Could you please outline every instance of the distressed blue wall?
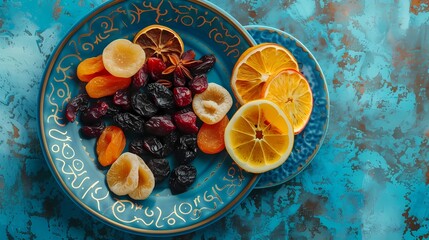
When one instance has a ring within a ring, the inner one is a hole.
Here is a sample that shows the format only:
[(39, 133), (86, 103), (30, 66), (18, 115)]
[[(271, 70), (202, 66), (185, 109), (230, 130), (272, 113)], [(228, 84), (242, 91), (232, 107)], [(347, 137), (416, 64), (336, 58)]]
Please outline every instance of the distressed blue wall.
[[(348, 1), (326, 0), (213, 0), (213, 2), (228, 12), (243, 24), (262, 24), (278, 28), (292, 34), (310, 49), (323, 69), (328, 85), (331, 102), (331, 112), (329, 130), (324, 144), (310, 166), (293, 180), (280, 186), (264, 190), (254, 190), (244, 202), (223, 219), (207, 228), (187, 235), (196, 239), (208, 239), (229, 237), (262, 239), (288, 236), (295, 239), (313, 238), (400, 239), (429, 238), (429, 47), (429, 4), (423, 0), (354, 0)], [(0, 93), (5, 97), (0, 97), (0, 238), (30, 239), (34, 238), (53, 239), (61, 237), (73, 239), (133, 238), (135, 237), (108, 227), (85, 214), (65, 196), (51, 174), (42, 156), (37, 137), (37, 94), (46, 61), (55, 46), (75, 22), (104, 1), (9, 1), (0, 2)]]

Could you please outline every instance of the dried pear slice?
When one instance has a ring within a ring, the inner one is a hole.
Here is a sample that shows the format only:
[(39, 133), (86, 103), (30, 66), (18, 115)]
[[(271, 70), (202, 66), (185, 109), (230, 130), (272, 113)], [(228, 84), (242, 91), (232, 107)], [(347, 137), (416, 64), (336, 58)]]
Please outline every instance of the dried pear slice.
[(152, 172), (146, 164), (143, 159), (136, 155), (139, 161), (138, 176), (138, 185), (136, 189), (128, 194), (130, 197), (136, 200), (143, 200), (147, 198), (152, 192), (154, 188), (155, 184), (155, 180), (154, 176)]
[(232, 106), (233, 101), (231, 96), (227, 90), (223, 87), (215, 83), (209, 83), (207, 89), (203, 92), (199, 94), (195, 94), (192, 104), (193, 109), (196, 115), (204, 122), (208, 124), (214, 124), (222, 120), (225, 116)]
[(127, 195), (128, 194), (136, 189), (139, 183), (139, 169), (140, 163), (136, 155), (131, 153), (124, 153), (119, 156), (117, 160), (113, 163), (107, 173), (106, 178), (107, 183), (110, 190), (115, 194), (119, 196)]

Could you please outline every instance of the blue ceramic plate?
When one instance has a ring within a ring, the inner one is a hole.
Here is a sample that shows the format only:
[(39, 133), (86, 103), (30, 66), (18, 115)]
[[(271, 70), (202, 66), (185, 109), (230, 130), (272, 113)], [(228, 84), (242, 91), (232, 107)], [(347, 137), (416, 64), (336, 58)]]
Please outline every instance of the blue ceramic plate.
[(309, 165), (312, 160), (317, 153), (323, 142), (327, 130), (329, 117), (329, 98), (326, 81), (319, 65), (314, 57), (306, 47), (302, 43), (292, 36), (280, 30), (274, 28), (263, 26), (252, 25), (245, 27), (257, 43), (271, 42), (279, 44), (287, 48), (295, 57), (299, 65), (300, 70), (304, 75), (308, 81), (312, 90), (314, 102), (313, 109), (310, 119), (306, 127), (300, 134), (296, 135), (292, 152), (286, 162), (280, 167), (265, 173), (261, 177), (256, 188), (264, 188), (279, 185), (293, 178)]
[[(205, 226), (220, 218), (245, 198), (257, 183), (258, 176), (241, 171), (239, 167), (233, 163), (226, 152), (211, 156), (200, 154), (193, 164), (198, 170), (197, 180), (187, 192), (177, 195), (172, 195), (166, 182), (159, 184), (149, 198), (143, 201), (133, 201), (127, 197), (119, 197), (109, 192), (105, 180), (106, 169), (100, 169), (96, 163), (95, 140), (83, 139), (79, 133), (80, 122), (66, 123), (64, 113), (67, 102), (81, 91), (83, 87), (76, 78), (76, 67), (83, 59), (101, 54), (104, 47), (113, 40), (120, 38), (132, 39), (139, 30), (151, 24), (160, 24), (172, 28), (183, 38), (185, 50), (194, 49), (198, 58), (205, 54), (213, 54), (218, 58), (215, 67), (208, 75), (209, 81), (218, 83), (229, 89), (229, 81), (233, 66), (241, 53), (254, 44), (253, 40), (244, 28), (227, 14), (210, 3), (194, 0), (134, 0), (130, 1), (114, 1), (105, 4), (91, 13), (72, 28), (53, 53), (47, 67), (40, 91), (39, 106), (39, 118), (40, 138), (43, 151), (54, 176), (69, 197), (89, 214), (112, 226), (134, 233), (153, 236), (160, 235), (165, 236), (182, 234)], [(235, 109), (228, 114), (232, 115)]]

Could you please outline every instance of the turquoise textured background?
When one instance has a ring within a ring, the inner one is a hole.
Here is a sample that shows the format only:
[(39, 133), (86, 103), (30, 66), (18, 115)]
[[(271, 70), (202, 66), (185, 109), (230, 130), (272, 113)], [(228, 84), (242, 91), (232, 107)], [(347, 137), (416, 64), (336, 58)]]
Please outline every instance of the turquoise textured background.
[[(224, 218), (205, 229), (183, 236), (183, 238), (206, 239), (222, 239), (226, 237), (249, 239), (274, 239), (287, 237), (293, 239), (429, 239), (429, 85), (429, 6), (427, 1), (361, 0), (342, 1), (330, 0), (213, 0), (213, 2), (236, 18), (242, 25), (259, 24), (275, 27), (290, 33), (302, 42), (313, 54), (318, 61), (326, 77), (331, 101), (331, 112), (329, 128), (324, 144), (308, 168), (288, 183), (264, 190), (254, 190), (242, 204)], [(37, 135), (37, 95), (46, 61), (55, 47), (73, 24), (104, 1), (71, 0), (67, 1), (6, 1), (0, 3), (0, 116), (0, 239), (124, 239), (137, 239), (138, 237), (110, 228), (87, 215), (68, 199), (55, 181), (42, 156)]]

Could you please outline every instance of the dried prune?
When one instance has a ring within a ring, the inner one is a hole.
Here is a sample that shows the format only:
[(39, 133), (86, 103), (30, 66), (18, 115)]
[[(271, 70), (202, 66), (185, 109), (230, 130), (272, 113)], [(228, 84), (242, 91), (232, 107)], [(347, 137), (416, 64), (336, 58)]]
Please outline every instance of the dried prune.
[(155, 116), (150, 118), (145, 124), (145, 131), (156, 136), (164, 136), (170, 133), (176, 129), (176, 127), (173, 123), (171, 117), (167, 115), (162, 115), (164, 116)]
[(99, 101), (95, 104), (81, 113), (80, 119), (86, 124), (90, 124), (98, 122), (102, 117), (106, 115), (109, 107), (107, 103), (104, 101)]
[(69, 122), (74, 122), (78, 113), (78, 112), (86, 110), (89, 106), (89, 98), (87, 94), (80, 94), (75, 97), (71, 99), (68, 103), (66, 107), (66, 117)]
[(156, 183), (160, 183), (162, 181), (167, 178), (170, 173), (170, 165), (168, 161), (164, 158), (156, 158), (147, 162), (147, 165), (152, 172), (154, 176), (155, 180)]
[(110, 102), (108, 104), (107, 113), (106, 111), (106, 116), (112, 117), (120, 113), (122, 109), (118, 106), (113, 104), (114, 103)]
[(146, 136), (143, 141), (143, 146), (146, 151), (152, 154), (156, 157), (165, 157), (163, 152), (164, 146), (160, 139), (156, 137), (150, 136)]
[(188, 105), (192, 102), (192, 92), (186, 87), (175, 87), (173, 90), (173, 94), (176, 105), (180, 107), (184, 107)]
[(208, 87), (208, 83), (207, 76), (204, 74), (200, 75), (198, 75), (193, 78), (188, 84), (189, 88), (192, 92), (194, 94), (196, 94), (204, 92)]
[(170, 176), (169, 181), (170, 191), (171, 189), (172, 194), (179, 194), (185, 192), (188, 188), (190, 186), (193, 184), (196, 178), (197, 172), (196, 168), (190, 165), (180, 165), (173, 170)]
[(131, 86), (133, 90), (137, 90), (145, 86), (148, 82), (148, 75), (147, 64), (145, 63), (142, 68), (140, 68), (138, 72), (132, 77), (132, 84)]
[(144, 121), (143, 117), (130, 113), (126, 112), (124, 113), (120, 113), (114, 116), (113, 119), (114, 123), (121, 128), (126, 131), (130, 131), (136, 133), (136, 134), (140, 134), (144, 133)]
[(174, 116), (174, 121), (178, 129), (183, 133), (190, 134), (194, 134), (198, 133), (198, 128), (196, 124), (197, 117), (193, 111), (186, 111), (188, 112), (180, 113), (182, 112), (177, 112)]
[(140, 138), (136, 138), (138, 139), (133, 139), (130, 143), (128, 149), (128, 151), (137, 155), (143, 158), (143, 156), (147, 154), (147, 152), (144, 147), (144, 140)]
[(158, 107), (151, 101), (147, 93), (143, 92), (136, 92), (132, 97), (132, 108), (133, 108), (135, 112), (144, 117), (151, 117), (155, 115), (158, 111)]
[(172, 91), (163, 85), (159, 83), (149, 83), (147, 87), (147, 91), (153, 102), (160, 108), (165, 109), (169, 109), (174, 107), (174, 99)]
[(210, 71), (213, 67), (216, 61), (216, 57), (213, 55), (205, 55), (200, 58), (201, 62), (195, 66), (189, 69), (194, 76), (198, 75), (205, 74)]
[(122, 89), (117, 91), (116, 91), (114, 95), (113, 96), (113, 103), (116, 105), (121, 107), (125, 110), (129, 110), (131, 107), (131, 101), (129, 91), (126, 89)]
[(198, 149), (197, 146), (197, 139), (196, 135), (191, 134), (181, 135), (176, 144), (176, 148), (175, 155), (176, 161), (180, 164), (188, 164), (191, 162), (196, 158)]
[(162, 140), (163, 146), (162, 155), (165, 156), (169, 155), (174, 149), (175, 151), (175, 145), (179, 137), (177, 132), (175, 131), (174, 131), (169, 134), (163, 137), (162, 136)]
[(92, 125), (90, 125), (84, 126), (80, 128), (81, 134), (86, 138), (94, 138), (99, 137), (105, 128), (105, 125), (103, 121), (100, 121)]

